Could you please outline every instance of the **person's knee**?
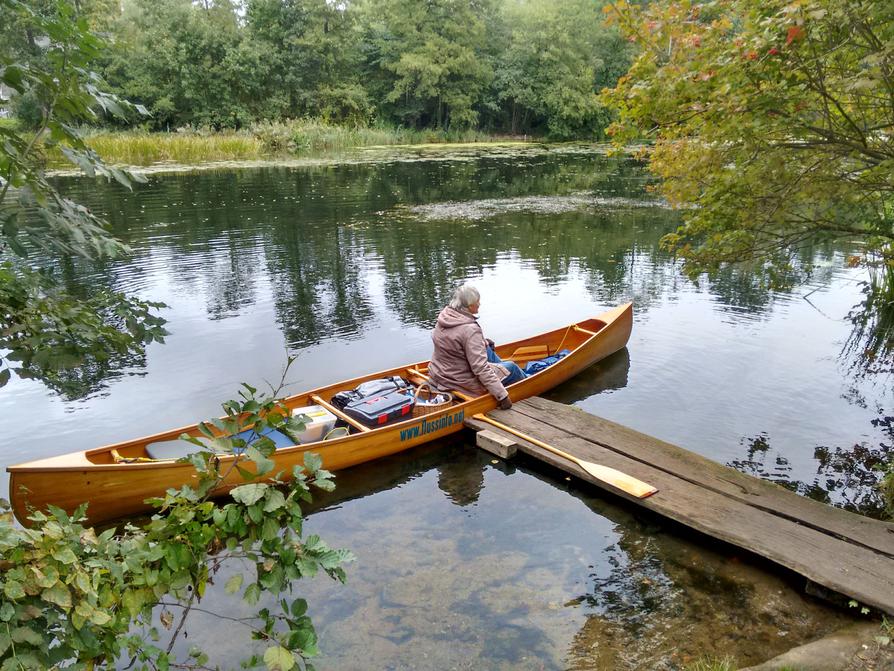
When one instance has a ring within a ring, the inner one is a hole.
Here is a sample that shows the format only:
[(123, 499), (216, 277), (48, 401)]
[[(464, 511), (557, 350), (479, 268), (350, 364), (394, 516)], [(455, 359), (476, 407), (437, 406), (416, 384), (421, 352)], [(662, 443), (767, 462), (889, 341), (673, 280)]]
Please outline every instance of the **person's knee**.
[(508, 384), (524, 379), (526, 376), (525, 372), (515, 362), (503, 362), (503, 365), (508, 369), (509, 373), (503, 381), (503, 385)]

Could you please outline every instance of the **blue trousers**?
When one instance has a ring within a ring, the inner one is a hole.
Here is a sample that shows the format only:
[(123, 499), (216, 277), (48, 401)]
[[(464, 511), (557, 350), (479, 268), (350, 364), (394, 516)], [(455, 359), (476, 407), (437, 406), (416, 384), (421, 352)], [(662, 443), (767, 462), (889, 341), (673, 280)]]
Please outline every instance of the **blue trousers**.
[(491, 347), (487, 347), (487, 360), (492, 363), (498, 363), (509, 370), (509, 374), (500, 381), (505, 386), (526, 378), (526, 374), (516, 363), (502, 360), (500, 358)]

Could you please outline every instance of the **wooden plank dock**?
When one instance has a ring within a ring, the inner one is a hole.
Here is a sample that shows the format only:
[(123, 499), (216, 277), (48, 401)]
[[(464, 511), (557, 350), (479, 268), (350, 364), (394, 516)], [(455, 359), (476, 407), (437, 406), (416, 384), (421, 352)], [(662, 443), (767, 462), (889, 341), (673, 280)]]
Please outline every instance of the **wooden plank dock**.
[(797, 495), (773, 483), (740, 472), (679, 447), (590, 414), (573, 407), (536, 397), (515, 403), (510, 411), (494, 411), (486, 415), (513, 429), (584, 460), (614, 468), (659, 488), (657, 493), (645, 499), (636, 498), (593, 478), (576, 464), (478, 420), (468, 419), (465, 424), (482, 433), (479, 442), (513, 444), (521, 451), (683, 525), (766, 558), (801, 575), (813, 583), (890, 614), (894, 614), (894, 524), (871, 519)]

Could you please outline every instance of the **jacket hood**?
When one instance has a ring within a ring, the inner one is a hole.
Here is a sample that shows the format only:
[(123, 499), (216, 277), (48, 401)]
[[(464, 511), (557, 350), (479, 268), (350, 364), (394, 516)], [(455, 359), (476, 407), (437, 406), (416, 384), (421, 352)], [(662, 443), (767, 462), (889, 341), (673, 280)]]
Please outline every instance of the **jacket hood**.
[(476, 318), (470, 313), (466, 311), (454, 309), (448, 306), (443, 309), (439, 314), (437, 320), (437, 324), (442, 328), (451, 328), (476, 322)]

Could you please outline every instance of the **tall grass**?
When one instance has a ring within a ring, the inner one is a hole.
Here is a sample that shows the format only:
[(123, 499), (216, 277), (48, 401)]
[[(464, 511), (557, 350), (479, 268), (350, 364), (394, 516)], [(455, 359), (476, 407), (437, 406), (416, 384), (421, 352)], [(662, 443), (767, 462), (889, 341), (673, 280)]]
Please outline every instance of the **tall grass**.
[[(244, 160), (324, 154), (371, 146), (487, 142), (498, 138), (476, 130), (420, 130), (382, 125), (363, 127), (338, 126), (318, 119), (302, 119), (279, 122), (261, 122), (240, 131), (183, 130), (171, 133), (136, 131), (92, 131), (87, 134), (86, 143), (109, 163), (143, 166), (166, 162), (189, 164), (213, 161)], [(52, 151), (47, 155), (50, 167), (68, 167), (68, 162), (58, 151)]]
[(481, 142), (493, 140), (493, 136), (474, 130), (412, 129), (383, 125), (360, 127), (350, 127), (335, 125), (316, 119), (305, 119), (293, 121), (260, 123), (252, 128), (252, 132), (264, 141), (270, 151), (286, 150), (290, 153), (337, 151), (370, 146)]
[(705, 658), (697, 660), (684, 666), (684, 671), (734, 671), (736, 666), (731, 658), (725, 657), (720, 659), (710, 658)]
[[(231, 132), (207, 134), (155, 133), (129, 131), (125, 132), (101, 132), (89, 135), (86, 139), (87, 144), (109, 163), (144, 166), (163, 162), (190, 163), (209, 161), (242, 160), (257, 158), (263, 154), (263, 143), (249, 134)], [(52, 151), (49, 156), (50, 166), (57, 167), (68, 164), (62, 155)]]

